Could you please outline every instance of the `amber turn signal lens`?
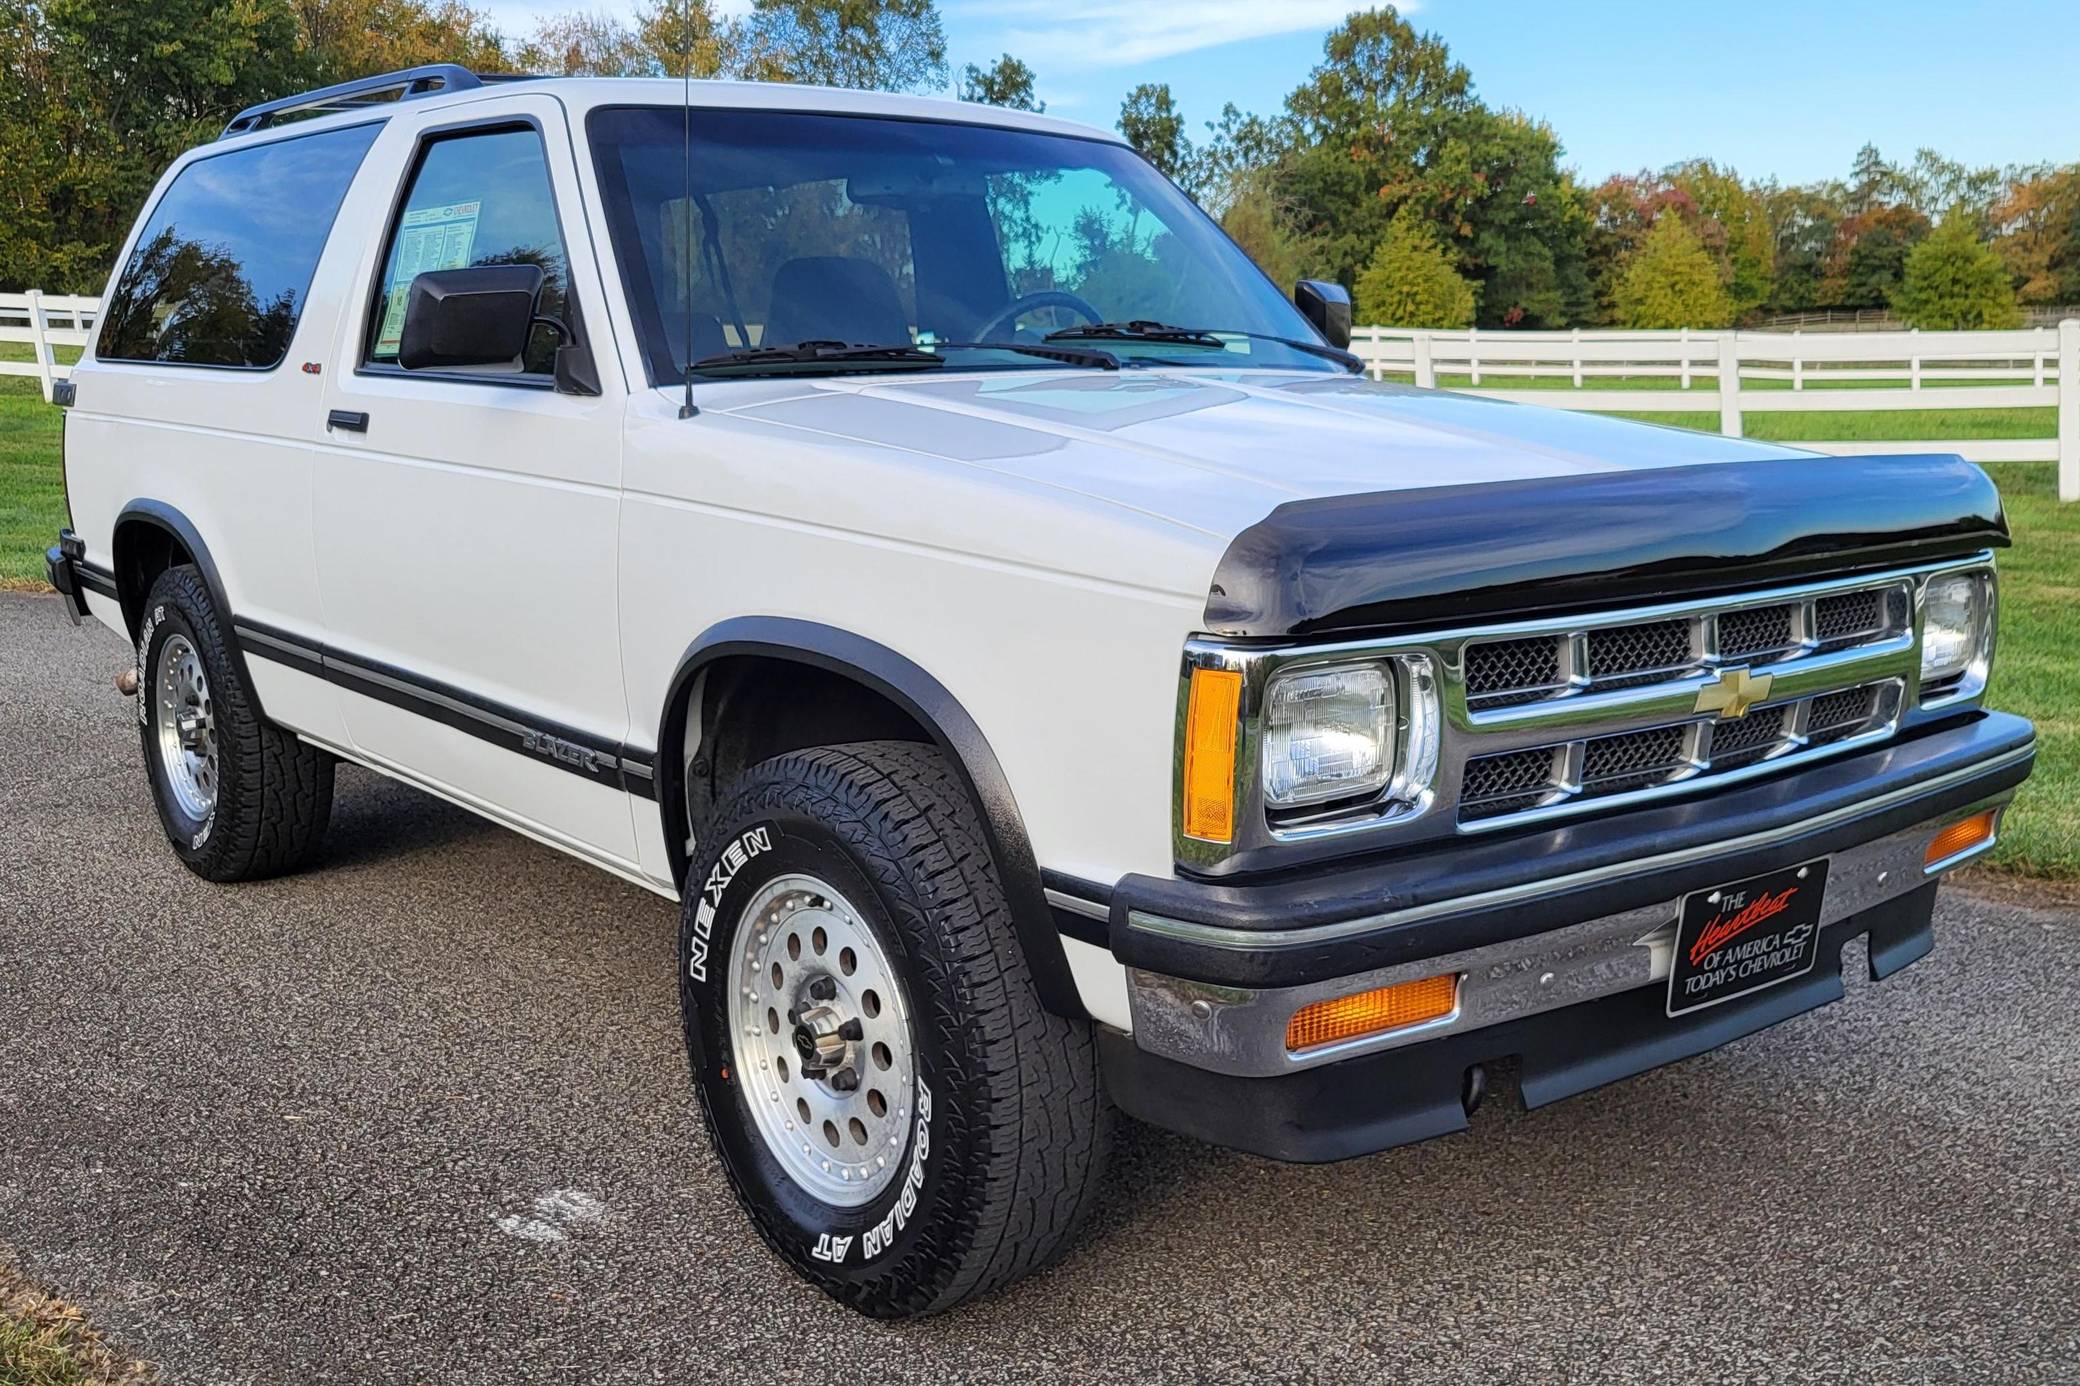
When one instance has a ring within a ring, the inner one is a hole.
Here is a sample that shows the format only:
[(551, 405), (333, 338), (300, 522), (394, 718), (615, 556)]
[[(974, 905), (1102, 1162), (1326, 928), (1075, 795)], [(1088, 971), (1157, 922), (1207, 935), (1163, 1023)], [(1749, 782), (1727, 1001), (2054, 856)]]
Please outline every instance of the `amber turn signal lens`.
[(1287, 1025), (1286, 1046), (1291, 1053), (1413, 1025), (1450, 1015), (1456, 1005), (1457, 974), (1445, 974), (1315, 1003), (1298, 1010)]
[(1962, 853), (1990, 842), (1994, 838), (1996, 814), (1994, 810), (1987, 810), (1967, 818), (1939, 832), (1931, 841), (1925, 854), (1925, 867), (1931, 868)]
[(1232, 843), (1234, 831), (1234, 780), (1238, 715), (1243, 681), (1240, 671), (1201, 668), (1192, 671), (1183, 757), (1183, 815), (1185, 836), (1215, 843)]

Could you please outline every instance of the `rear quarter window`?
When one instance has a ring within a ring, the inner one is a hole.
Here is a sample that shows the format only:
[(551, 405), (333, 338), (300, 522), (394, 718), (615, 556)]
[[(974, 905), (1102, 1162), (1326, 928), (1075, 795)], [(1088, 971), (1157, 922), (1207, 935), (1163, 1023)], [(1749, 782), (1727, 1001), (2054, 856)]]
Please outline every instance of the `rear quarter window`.
[(314, 272), (342, 201), (381, 125), (370, 123), (276, 141), (199, 159), (180, 172), (154, 207), (107, 303), (95, 352), (98, 359), (254, 369), (273, 368), (287, 354)]

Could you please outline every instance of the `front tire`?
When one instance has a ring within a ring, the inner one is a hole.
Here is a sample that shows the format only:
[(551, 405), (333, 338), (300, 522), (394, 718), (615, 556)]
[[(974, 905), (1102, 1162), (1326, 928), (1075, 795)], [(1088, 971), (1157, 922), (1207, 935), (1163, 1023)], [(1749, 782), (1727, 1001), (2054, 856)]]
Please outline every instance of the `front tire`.
[(941, 1311), (1030, 1273), (1057, 1258), (1088, 1210), (1110, 1141), (1110, 1110), (1102, 1095), (1089, 1023), (1050, 1015), (1040, 1005), (971, 801), (945, 758), (927, 745), (881, 742), (803, 750), (747, 770), (705, 822), (685, 887), (680, 946), (681, 999), (695, 1088), (721, 1163), (759, 1233), (799, 1274), (838, 1300), (874, 1317), (899, 1318)]
[(279, 875), (305, 865), (316, 855), (331, 811), (334, 759), (259, 717), (203, 578), (193, 565), (178, 565), (160, 574), (148, 594), (138, 638), (139, 708), (141, 740), (154, 802), (169, 842), (189, 870), (216, 883)]

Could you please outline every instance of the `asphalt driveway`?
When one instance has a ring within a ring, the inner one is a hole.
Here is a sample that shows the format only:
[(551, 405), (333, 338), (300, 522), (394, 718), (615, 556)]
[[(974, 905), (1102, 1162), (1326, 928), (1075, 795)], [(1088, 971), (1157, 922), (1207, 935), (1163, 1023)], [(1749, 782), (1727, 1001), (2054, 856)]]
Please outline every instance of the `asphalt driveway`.
[(0, 616), (0, 1255), (91, 1311), (111, 1337), (181, 1382), (969, 1381), (1084, 1380), (1521, 1380), (2080, 1381), (2080, 910), (2049, 896), (1948, 892), (1933, 956), (1880, 987), (1853, 975), (1847, 1000), (1712, 1054), (1532, 1115), (1492, 1101), (1466, 1135), (1326, 1169), (1285, 1168), (1133, 1126), (1125, 1130), (1095, 1226), (1058, 1270), (941, 1320), (893, 1328), (858, 1320), (797, 1283), (741, 1221), (699, 1131), (677, 1032), (670, 905), (429, 798), (359, 770), (342, 770), (327, 866), (293, 880), (219, 889), (188, 876), (165, 848), (146, 798), (130, 706), (109, 688), (128, 652), (106, 631), (72, 629), (53, 599), (3, 595)]

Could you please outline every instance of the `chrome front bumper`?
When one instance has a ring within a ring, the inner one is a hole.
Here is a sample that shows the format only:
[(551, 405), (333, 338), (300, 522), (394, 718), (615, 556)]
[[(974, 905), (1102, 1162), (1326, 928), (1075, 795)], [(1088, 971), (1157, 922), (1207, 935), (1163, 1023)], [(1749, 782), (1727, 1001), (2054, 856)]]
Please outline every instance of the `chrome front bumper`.
[[(1147, 1053), (1214, 1073), (1243, 1077), (1271, 1077), (1458, 1034), (1665, 982), (1671, 967), (1679, 897), (1517, 939), (1296, 986), (1252, 988), (1188, 980), (1130, 966), (1127, 976), (1135, 1047)], [(1924, 859), (1934, 836), (1955, 822), (1987, 809), (2003, 810), (2015, 794), (2011, 788), (1878, 838), (1833, 852), (1821, 917), (1824, 929), (1927, 886), (1932, 879), (1987, 850), (1991, 839), (1947, 860), (1927, 865)], [(1433, 1022), (1296, 1053), (1286, 1050), (1286, 1029), (1294, 1013), (1307, 1004), (1449, 972), (1460, 975), (1455, 1012)]]

